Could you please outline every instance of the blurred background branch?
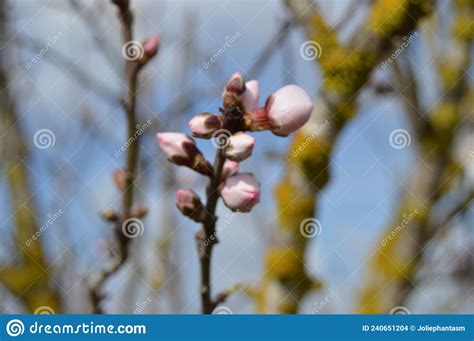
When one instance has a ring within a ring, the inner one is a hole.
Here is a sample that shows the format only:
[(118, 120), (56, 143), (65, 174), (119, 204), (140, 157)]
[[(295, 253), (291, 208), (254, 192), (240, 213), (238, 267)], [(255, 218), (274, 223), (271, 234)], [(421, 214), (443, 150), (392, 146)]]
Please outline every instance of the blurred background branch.
[[(330, 179), (331, 151), (340, 133), (345, 126), (356, 114), (356, 100), (360, 90), (367, 84), (374, 69), (388, 54), (387, 46), (394, 40), (411, 32), (420, 20), (431, 11), (431, 2), (406, 1), (394, 9), (392, 1), (381, 0), (375, 1), (369, 12), (369, 19), (358, 36), (359, 42), (351, 42), (351, 46), (340, 45), (337, 33), (325, 20), (321, 14), (314, 6), (312, 1), (299, 1), (287, 0), (287, 5), (293, 14), (294, 20), (302, 25), (309, 40), (317, 42), (322, 50), (318, 52), (319, 65), (323, 74), (323, 89), (316, 99), (316, 104), (311, 121), (306, 128), (297, 133), (286, 157), (288, 164), (287, 171), (276, 191), (280, 227), (283, 231), (280, 244), (267, 251), (267, 260), (259, 307), (261, 312), (296, 313), (301, 300), (314, 286), (307, 273), (306, 264), (300, 260), (305, 258), (305, 252), (309, 239), (301, 231), (302, 223), (317, 216), (318, 197)], [(307, 145), (302, 153), (297, 151), (305, 141)], [(320, 135), (315, 136), (315, 131), (326, 126)], [(386, 18), (384, 13), (393, 12), (392, 18)]]
[[(21, 301), (29, 313), (33, 313), (36, 309), (46, 305), (58, 313), (62, 312), (60, 296), (52, 284), (54, 276), (45, 256), (42, 242), (39, 238), (35, 238), (39, 232), (38, 228), (40, 224), (36, 219), (36, 210), (28, 167), (29, 157), (27, 144), (17, 116), (16, 109), (14, 104), (15, 100), (11, 97), (9, 80), (5, 68), (7, 64), (6, 56), (3, 52), (0, 56), (0, 105), (2, 122), (1, 137), (1, 152), (2, 156), (1, 165), (7, 176), (10, 204), (14, 225), (13, 234), (15, 242), (15, 247), (12, 251), (11, 260), (0, 269), (0, 282)], [(7, 4), (6, 0), (0, 0), (0, 42), (4, 46), (8, 35), (8, 27), (6, 26)], [(25, 241), (31, 240), (29, 246)]]

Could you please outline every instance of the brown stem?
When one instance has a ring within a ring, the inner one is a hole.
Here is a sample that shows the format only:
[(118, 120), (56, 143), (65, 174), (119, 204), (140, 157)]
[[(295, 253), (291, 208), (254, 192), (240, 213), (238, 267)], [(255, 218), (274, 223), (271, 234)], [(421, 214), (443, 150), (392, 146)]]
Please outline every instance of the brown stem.
[[(126, 98), (122, 102), (123, 107), (126, 114), (127, 126), (127, 142), (132, 138), (137, 138), (129, 147), (126, 154), (125, 183), (122, 199), (122, 212), (114, 230), (116, 239), (118, 243), (118, 248), (109, 266), (100, 273), (91, 287), (90, 295), (93, 305), (94, 313), (99, 314), (103, 313), (101, 303), (104, 297), (101, 292), (105, 281), (112, 275), (117, 272), (126, 261), (129, 254), (129, 246), (131, 239), (123, 233), (122, 229), (125, 221), (129, 218), (133, 202), (135, 173), (137, 168), (139, 156), (139, 139), (135, 134), (137, 122), (136, 117), (136, 96), (138, 75), (141, 68), (140, 64), (135, 60), (127, 60), (125, 66), (127, 78), (128, 89)], [(128, 0), (113, 0), (113, 3), (119, 7), (119, 14), (122, 24), (123, 42), (126, 43), (133, 40), (133, 18)]]
[(225, 161), (225, 151), (223, 148), (217, 150), (215, 159), (214, 170), (214, 175), (211, 179), (207, 192), (207, 200), (206, 209), (207, 215), (206, 220), (202, 225), (202, 230), (197, 233), (197, 244), (200, 261), (201, 273), (201, 290), (202, 312), (204, 314), (211, 314), (217, 303), (211, 299), (211, 282), (210, 278), (211, 272), (211, 267), (212, 251), (214, 246), (217, 242), (216, 231), (216, 222), (217, 218), (215, 212), (219, 196), (219, 186), (221, 182), (222, 169)]

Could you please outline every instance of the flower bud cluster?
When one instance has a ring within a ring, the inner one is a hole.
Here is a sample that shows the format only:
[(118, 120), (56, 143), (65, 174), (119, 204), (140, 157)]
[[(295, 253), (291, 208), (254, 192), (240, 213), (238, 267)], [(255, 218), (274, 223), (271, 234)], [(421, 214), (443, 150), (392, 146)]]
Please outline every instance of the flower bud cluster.
[[(214, 169), (197, 147), (193, 138), (181, 133), (164, 132), (157, 134), (159, 144), (169, 161), (181, 166), (185, 166), (209, 177), (212, 183), (218, 182), (219, 193), (225, 205), (233, 211), (248, 212), (260, 201), (260, 184), (252, 173), (238, 172), (239, 163), (252, 156), (256, 140), (247, 132), (268, 130), (278, 136), (286, 136), (300, 128), (309, 120), (313, 107), (312, 99), (302, 88), (296, 85), (288, 85), (281, 88), (267, 98), (264, 106), (259, 108), (259, 83), (255, 80), (246, 82), (240, 73), (236, 72), (230, 78), (224, 88), (223, 95), (223, 107), (220, 115), (207, 112), (199, 114), (190, 120), (188, 124), (189, 129), (194, 137), (205, 139), (215, 138), (218, 133), (226, 132), (225, 141), (216, 147), (224, 149), (220, 155), (226, 159), (220, 169)], [(198, 195), (190, 189), (179, 189), (176, 193), (176, 204), (182, 214), (198, 222), (204, 222), (212, 212), (207, 212)]]

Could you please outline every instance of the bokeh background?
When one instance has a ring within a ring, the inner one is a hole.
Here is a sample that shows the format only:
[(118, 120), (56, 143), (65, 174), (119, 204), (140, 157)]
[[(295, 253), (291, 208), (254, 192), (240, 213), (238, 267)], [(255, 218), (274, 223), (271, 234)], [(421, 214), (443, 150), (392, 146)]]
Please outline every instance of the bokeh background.
[[(105, 283), (103, 309), (106, 313), (199, 313), (199, 267), (194, 236), (200, 226), (180, 215), (174, 205), (174, 191), (187, 186), (204, 195), (206, 183), (198, 174), (169, 164), (154, 139), (157, 131), (187, 131), (187, 121), (197, 113), (219, 110), (223, 85), (235, 70), (260, 83), (261, 101), (285, 84), (296, 83), (311, 93), (316, 107), (306, 128), (286, 139), (265, 132), (253, 134), (257, 141), (253, 156), (241, 164), (242, 171), (253, 172), (262, 184), (261, 202), (251, 213), (234, 215), (219, 203), (219, 242), (214, 252), (212, 277), (214, 294), (240, 283), (241, 288), (223, 304), (233, 313), (474, 313), (474, 212), (472, 202), (474, 178), (473, 45), (473, 2), (469, 0), (416, 0), (225, 1), (209, 0), (183, 1), (133, 0), (135, 37), (139, 42), (152, 35), (160, 36), (160, 52), (140, 74), (137, 107), (139, 123), (153, 122), (141, 135), (135, 203), (148, 207), (143, 233), (131, 242), (129, 256), (124, 266)], [(111, 226), (99, 214), (104, 208), (118, 209), (122, 195), (113, 182), (112, 171), (124, 167), (124, 153), (118, 152), (126, 141), (126, 122), (121, 101), (126, 89), (121, 30), (116, 7), (108, 1), (96, 0), (59, 1), (1, 0), (1, 126), (0, 227), (1, 231), (0, 310), (4, 313), (30, 312), (85, 313), (92, 311), (88, 290), (88, 280), (107, 265), (116, 244)], [(198, 140), (199, 147), (211, 160), (215, 149), (208, 141)]]

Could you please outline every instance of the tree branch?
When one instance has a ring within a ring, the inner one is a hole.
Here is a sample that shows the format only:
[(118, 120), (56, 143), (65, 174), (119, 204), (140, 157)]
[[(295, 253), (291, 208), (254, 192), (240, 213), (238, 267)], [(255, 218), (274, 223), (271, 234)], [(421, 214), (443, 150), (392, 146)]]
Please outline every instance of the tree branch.
[(217, 243), (216, 230), (216, 222), (217, 218), (215, 214), (217, 204), (219, 197), (219, 187), (221, 180), (222, 171), (225, 160), (225, 149), (221, 148), (217, 148), (214, 166), (214, 175), (207, 190), (206, 219), (202, 226), (202, 230), (196, 235), (198, 252), (200, 260), (201, 276), (201, 291), (202, 313), (205, 314), (211, 314), (217, 304), (211, 297), (211, 263), (213, 247)]
[[(285, 233), (281, 235), (280, 245), (273, 246), (268, 250), (264, 277), (257, 302), (258, 309), (264, 312), (297, 313), (299, 302), (314, 286), (306, 271), (303, 259), (309, 240), (300, 233), (300, 225), (307, 219), (313, 218), (316, 214), (319, 193), (325, 188), (330, 178), (330, 155), (335, 142), (343, 128), (356, 114), (356, 99), (359, 92), (367, 83), (373, 71), (389, 52), (387, 48), (391, 41), (412, 31), (417, 26), (417, 21), (429, 13), (430, 1), (425, 1), (422, 7), (417, 0), (409, 1), (410, 11), (402, 7), (390, 10), (397, 11), (397, 23), (386, 19), (383, 13), (377, 15), (385, 20), (377, 26), (373, 26), (370, 20), (363, 27), (364, 34), (359, 34), (365, 43), (351, 46), (344, 46), (340, 44), (336, 31), (326, 23), (321, 14), (314, 7), (311, 1), (285, 0), (295, 19), (305, 30), (308, 39), (316, 42), (320, 45), (322, 52), (317, 60), (323, 74), (323, 90), (315, 101), (317, 103), (310, 122), (295, 135), (294, 141), (285, 156), (290, 160), (285, 174), (276, 190), (277, 205), (280, 227)], [(392, 1), (377, 0), (369, 11), (370, 18), (375, 17), (381, 6), (391, 6)], [(276, 299), (267, 294), (269, 286), (277, 287), (281, 293)], [(303, 143), (308, 146), (294, 158), (293, 151), (297, 151)], [(315, 136), (314, 132), (324, 126), (322, 133)]]
[[(102, 290), (104, 284), (109, 277), (118, 271), (128, 258), (129, 252), (130, 237), (123, 232), (125, 221), (130, 218), (134, 194), (134, 183), (139, 156), (139, 138), (130, 144), (127, 150), (126, 159), (126, 166), (124, 171), (125, 181), (123, 188), (122, 199), (122, 210), (120, 216), (115, 225), (114, 231), (116, 239), (118, 243), (118, 249), (114, 254), (110, 265), (99, 274), (94, 282), (91, 286), (90, 295), (95, 313), (103, 313), (101, 305), (103, 298)], [(134, 137), (137, 123), (136, 114), (136, 97), (138, 76), (141, 66), (138, 61), (131, 58), (127, 58), (125, 66), (128, 87), (126, 96), (122, 103), (126, 115), (127, 125), (127, 131), (126, 142)], [(124, 44), (133, 40), (133, 17), (130, 7), (129, 0), (111, 0), (119, 9), (119, 16), (121, 20), (123, 40)]]

